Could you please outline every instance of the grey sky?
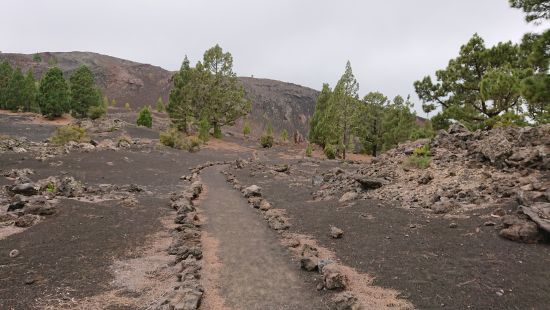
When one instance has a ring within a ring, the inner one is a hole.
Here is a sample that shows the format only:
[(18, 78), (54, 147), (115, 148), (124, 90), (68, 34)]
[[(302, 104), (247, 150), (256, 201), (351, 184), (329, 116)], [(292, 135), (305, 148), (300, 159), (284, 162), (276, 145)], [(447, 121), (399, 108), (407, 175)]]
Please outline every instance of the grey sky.
[(188, 55), (192, 63), (200, 59), (203, 51), (217, 43), (233, 54), (235, 71), (240, 75), (277, 79), (320, 89), (323, 82), (329, 82), (333, 86), (344, 70), (345, 63), (349, 58), (361, 88), (361, 96), (375, 89), (392, 97), (397, 94), (414, 94), (413, 81), (444, 67), (450, 58), (457, 55), (459, 47), (477, 31), (489, 45), (506, 40), (518, 41), (525, 32), (543, 29), (525, 24), (522, 11), (509, 8), (507, 0), (387, 0), (381, 1), (275, 0), (189, 0), (185, 1), (151, 0), (102, 0), (88, 1), (66, 0), (0, 0), (0, 51), (30, 53), (40, 51), (91, 51), (156, 65), (172, 70), (179, 68), (184, 55)]

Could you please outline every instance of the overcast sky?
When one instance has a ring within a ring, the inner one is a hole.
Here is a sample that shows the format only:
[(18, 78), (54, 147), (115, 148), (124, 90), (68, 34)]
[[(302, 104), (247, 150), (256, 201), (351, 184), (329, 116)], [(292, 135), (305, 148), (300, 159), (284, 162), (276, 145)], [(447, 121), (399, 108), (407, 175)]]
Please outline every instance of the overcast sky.
[(0, 0), (0, 52), (32, 53), (40, 51), (91, 51), (127, 59), (156, 65), (172, 70), (178, 69), (185, 54), (193, 63), (200, 59), (204, 50), (218, 43), (234, 56), (234, 70), (240, 75), (277, 79), (320, 89), (323, 82), (328, 82), (333, 86), (343, 72), (347, 60), (351, 61), (354, 72), (360, 84), (360, 95), (377, 89), (389, 96), (414, 94), (412, 82), (445, 66), (449, 59), (456, 56), (459, 48), (477, 31), (489, 45), (506, 40), (519, 41), (524, 33), (543, 29), (525, 24), (522, 11), (509, 8), (507, 0), (339, 0), (234, 0), (96, 0), (92, 1), (62, 0)]

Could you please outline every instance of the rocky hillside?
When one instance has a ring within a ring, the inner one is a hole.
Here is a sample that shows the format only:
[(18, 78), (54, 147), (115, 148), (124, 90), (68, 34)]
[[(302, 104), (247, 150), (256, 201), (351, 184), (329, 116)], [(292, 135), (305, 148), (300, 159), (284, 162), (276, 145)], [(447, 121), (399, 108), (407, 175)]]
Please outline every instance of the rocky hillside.
[[(42, 60), (38, 61), (33, 60), (33, 55), (0, 53), (0, 61), (7, 60), (13, 66), (18, 66), (25, 70), (31, 68), (35, 73), (37, 77), (41, 77), (50, 66), (55, 63), (64, 71), (67, 77), (82, 64), (89, 66), (96, 77), (96, 81), (106, 95), (111, 99), (115, 99), (120, 106), (128, 101), (133, 110), (148, 104), (154, 105), (160, 96), (166, 102), (170, 89), (172, 72), (159, 67), (90, 52), (45, 52), (39, 54)], [(267, 121), (271, 121), (277, 133), (286, 128), (291, 135), (296, 131), (307, 137), (309, 119), (313, 113), (316, 99), (318, 92), (312, 89), (289, 83), (272, 80), (241, 77), (248, 98), (253, 102), (253, 111), (249, 117), (253, 133), (259, 134), (264, 128)]]

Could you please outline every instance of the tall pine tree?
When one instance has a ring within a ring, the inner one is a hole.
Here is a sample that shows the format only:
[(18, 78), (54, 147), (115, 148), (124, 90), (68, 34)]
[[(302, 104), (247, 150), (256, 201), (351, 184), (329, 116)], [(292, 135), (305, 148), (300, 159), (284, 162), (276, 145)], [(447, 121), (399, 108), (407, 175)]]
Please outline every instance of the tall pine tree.
[(13, 73), (13, 69), (10, 64), (6, 61), (5, 61), (0, 64), (0, 108), (5, 109), (7, 108), (8, 91), (9, 84)]
[(12, 111), (18, 111), (24, 109), (25, 101), (24, 103), (25, 78), (19, 66), (13, 73), (9, 82), (8, 85), (5, 102), (6, 108)]
[(63, 76), (63, 72), (57, 67), (53, 67), (47, 71), (40, 84), (38, 99), (39, 106), (42, 114), (51, 119), (61, 116), (64, 113), (69, 112), (70, 108), (70, 98), (69, 87)]
[(88, 111), (92, 107), (101, 105), (101, 96), (99, 92), (95, 87), (93, 74), (88, 67), (83, 65), (74, 72), (70, 78), (71, 109), (74, 115), (81, 118), (86, 116)]

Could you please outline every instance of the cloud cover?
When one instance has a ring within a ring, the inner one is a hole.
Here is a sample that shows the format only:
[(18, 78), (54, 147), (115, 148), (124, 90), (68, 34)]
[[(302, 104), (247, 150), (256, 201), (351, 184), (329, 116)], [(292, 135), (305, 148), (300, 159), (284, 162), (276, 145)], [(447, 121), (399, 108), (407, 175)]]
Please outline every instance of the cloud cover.
[(32, 53), (40, 51), (90, 51), (160, 66), (170, 70), (178, 69), (185, 54), (193, 63), (201, 59), (203, 51), (217, 43), (233, 54), (235, 71), (240, 75), (277, 79), (319, 89), (325, 81), (334, 85), (344, 70), (346, 61), (350, 60), (363, 95), (370, 91), (380, 91), (389, 96), (414, 94), (413, 82), (446, 66), (449, 59), (457, 55), (459, 49), (476, 31), (491, 45), (501, 41), (519, 41), (524, 33), (544, 28), (525, 24), (523, 12), (508, 7), (508, 0), (393, 0), (378, 1), (366, 0), (276, 0), (115, 0), (78, 1), (72, 0), (0, 0), (0, 51), (5, 52)]

